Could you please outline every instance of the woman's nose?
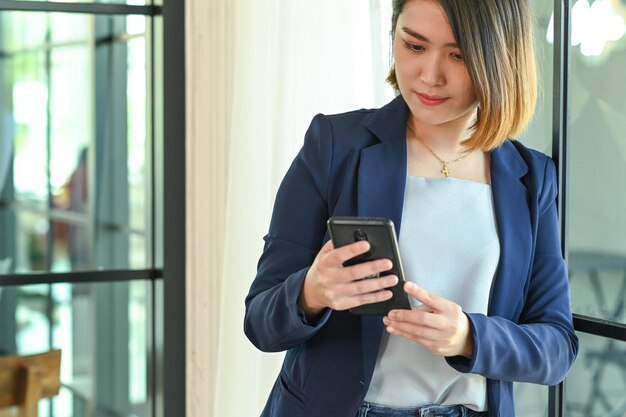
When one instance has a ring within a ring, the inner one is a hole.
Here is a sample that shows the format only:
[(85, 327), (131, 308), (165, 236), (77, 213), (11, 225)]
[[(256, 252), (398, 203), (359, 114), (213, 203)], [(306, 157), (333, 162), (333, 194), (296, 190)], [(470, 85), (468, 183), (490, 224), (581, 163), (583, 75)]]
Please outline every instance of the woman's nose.
[(445, 84), (445, 75), (442, 67), (442, 63), (440, 57), (433, 55), (423, 57), (420, 76), (421, 81), (425, 84), (429, 86), (439, 86)]

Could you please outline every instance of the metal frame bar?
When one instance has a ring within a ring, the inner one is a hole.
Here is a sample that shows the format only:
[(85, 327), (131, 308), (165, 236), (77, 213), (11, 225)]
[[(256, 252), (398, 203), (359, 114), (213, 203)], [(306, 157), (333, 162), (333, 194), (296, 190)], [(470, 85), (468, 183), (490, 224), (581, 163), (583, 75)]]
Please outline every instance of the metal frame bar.
[(626, 324), (614, 322), (598, 318), (591, 317), (578, 314), (574, 314), (574, 326), (577, 331), (597, 336), (600, 336), (616, 340), (625, 341), (626, 343)]
[[(561, 238), (561, 248), (567, 266), (568, 258), (568, 222), (569, 206), (568, 202), (569, 142), (569, 78), (571, 71), (569, 42), (571, 17), (569, 0), (554, 0), (554, 30), (553, 97), (552, 148), (552, 157), (557, 165), (559, 194), (557, 202), (559, 215)], [(565, 417), (565, 381), (557, 385), (549, 387), (548, 412), (549, 417)]]
[(12, 274), (0, 275), (0, 287), (11, 286), (17, 286), (41, 284), (80, 283), (92, 283), (141, 280), (153, 280), (162, 278), (164, 272), (159, 269), (144, 269), (134, 270), (126, 269), (124, 270), (112, 269), (110, 270), (86, 271), (79, 271), (58, 273), (44, 272), (39, 272)]
[(569, 41), (571, 16), (570, 11), (570, 0), (555, 0), (554, 7), (554, 56), (553, 79), (553, 109), (552, 156), (558, 168), (559, 193), (558, 198), (559, 217), (561, 229), (561, 240), (563, 256), (568, 260), (568, 218), (569, 206), (568, 202), (569, 194), (568, 180), (569, 168), (569, 103), (570, 77), (571, 69)]
[(185, 244), (186, 220), (186, 196), (185, 173), (186, 139), (185, 46), (185, 0), (167, 0), (163, 6), (164, 60), (163, 70), (164, 84), (164, 99), (163, 103), (164, 125), (164, 194), (164, 245), (164, 356), (163, 372), (164, 392), (163, 416), (186, 417), (186, 248)]
[(86, 14), (125, 15), (148, 15), (153, 16), (162, 14), (162, 6), (150, 5), (142, 6), (134, 5), (99, 3), (81, 3), (59, 2), (35, 1), (0, 0), (0, 11), (20, 11), (43, 12), (79, 13)]

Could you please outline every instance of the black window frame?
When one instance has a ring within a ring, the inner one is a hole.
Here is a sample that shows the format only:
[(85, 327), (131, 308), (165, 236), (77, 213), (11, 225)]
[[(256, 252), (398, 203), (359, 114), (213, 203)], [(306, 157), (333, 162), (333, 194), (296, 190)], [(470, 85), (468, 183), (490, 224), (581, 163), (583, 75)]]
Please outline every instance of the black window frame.
[[(161, 127), (163, 137), (160, 149), (154, 149), (155, 165), (160, 165), (162, 172), (153, 166), (153, 188), (158, 182), (156, 176), (161, 177), (163, 201), (162, 218), (167, 219), (163, 224), (162, 243), (152, 242), (153, 253), (152, 266), (146, 269), (128, 270), (81, 271), (60, 273), (44, 272), (0, 275), (0, 286), (66, 283), (95, 283), (138, 280), (147, 280), (153, 282), (152, 301), (152, 328), (153, 339), (151, 357), (152, 369), (149, 374), (149, 384), (152, 401), (151, 413), (153, 417), (186, 416), (186, 405), (185, 368), (186, 364), (185, 295), (185, 206), (185, 140), (185, 102), (185, 0), (166, 0), (163, 5), (133, 5), (102, 3), (76, 3), (12, 0), (0, 0), (0, 11), (51, 12), (76, 13), (94, 15), (142, 15), (151, 18), (152, 33), (155, 33), (155, 18), (162, 17), (162, 49), (155, 54), (155, 39), (150, 46), (153, 57), (162, 56), (162, 97), (155, 97), (154, 73), (151, 86), (153, 101), (151, 111), (154, 137), (156, 125), (155, 114), (162, 114)], [(158, 267), (155, 247), (158, 243), (163, 245), (162, 269)], [(162, 103), (161, 113), (157, 113), (155, 102)], [(158, 215), (153, 206), (153, 223)]]
[[(552, 141), (552, 155), (557, 167), (559, 182), (558, 208), (561, 231), (562, 251), (567, 265), (569, 250), (569, 210), (570, 134), (570, 112), (571, 74), (572, 70), (570, 41), (571, 35), (571, 11), (574, 1), (568, 0), (554, 0), (554, 50), (553, 73), (553, 118)], [(613, 340), (626, 341), (626, 324), (601, 319), (590, 316), (573, 313), (574, 327), (577, 332), (598, 336)], [(566, 417), (566, 381), (549, 388), (549, 404), (548, 413), (549, 417)]]

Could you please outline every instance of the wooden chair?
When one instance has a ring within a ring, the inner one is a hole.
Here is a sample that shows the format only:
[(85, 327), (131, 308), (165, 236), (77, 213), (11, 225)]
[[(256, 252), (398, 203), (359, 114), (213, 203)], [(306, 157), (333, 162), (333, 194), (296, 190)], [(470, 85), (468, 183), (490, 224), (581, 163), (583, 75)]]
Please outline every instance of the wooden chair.
[(40, 399), (51, 398), (57, 395), (60, 387), (60, 372), (61, 350), (53, 350), (45, 353), (25, 356), (6, 356), (0, 357), (0, 417), (16, 416), (21, 417), (38, 417), (38, 404)]

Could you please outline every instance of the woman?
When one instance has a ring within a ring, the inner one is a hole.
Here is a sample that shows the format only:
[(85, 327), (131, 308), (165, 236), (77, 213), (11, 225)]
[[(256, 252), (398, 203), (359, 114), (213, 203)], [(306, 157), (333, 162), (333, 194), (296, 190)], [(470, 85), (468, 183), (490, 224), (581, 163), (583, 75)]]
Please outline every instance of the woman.
[[(319, 416), (514, 416), (512, 380), (554, 385), (563, 379), (576, 357), (578, 342), (573, 330), (567, 275), (560, 248), (555, 198), (557, 193), (554, 163), (545, 156), (512, 140), (531, 119), (537, 93), (530, 10), (527, 0), (393, 0), (392, 28), (394, 65), (388, 79), (401, 95), (383, 108), (314, 118), (299, 153), (281, 184), (257, 274), (246, 300), (245, 332), (254, 345), (264, 351), (288, 351), (262, 416)], [(389, 299), (396, 276), (360, 280), (391, 268), (390, 261), (385, 259), (343, 268), (343, 262), (369, 249), (366, 241), (334, 249), (325, 230), (329, 216), (389, 217), (396, 225), (407, 282), (404, 287), (415, 307), (411, 310), (393, 310), (385, 317), (352, 315), (348, 308)]]

